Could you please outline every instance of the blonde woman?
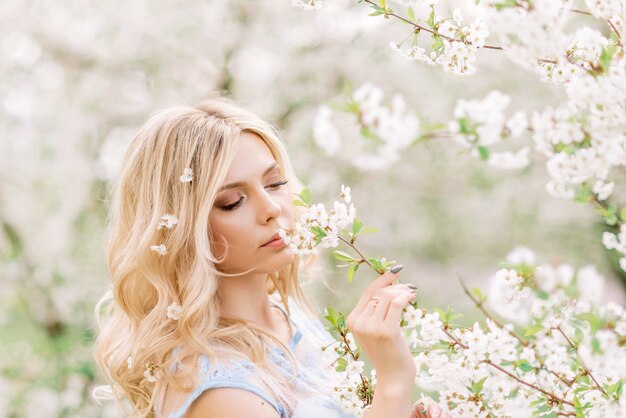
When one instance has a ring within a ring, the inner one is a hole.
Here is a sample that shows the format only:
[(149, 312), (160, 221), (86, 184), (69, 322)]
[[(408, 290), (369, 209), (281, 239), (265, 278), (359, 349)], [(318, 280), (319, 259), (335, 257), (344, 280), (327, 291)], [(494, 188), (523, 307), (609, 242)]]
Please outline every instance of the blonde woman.
[[(156, 114), (138, 131), (127, 152), (120, 177), (113, 188), (108, 235), (107, 258), (112, 280), (112, 290), (96, 307), (100, 328), (95, 348), (95, 359), (109, 382), (111, 394), (129, 417), (259, 417), (263, 418), (308, 417), (349, 417), (332, 396), (334, 371), (325, 365), (320, 347), (331, 340), (298, 283), (299, 257), (291, 253), (277, 235), (278, 228), (290, 229), (298, 215), (298, 208), (292, 205), (294, 194), (302, 190), (277, 132), (269, 123), (223, 98), (213, 99), (194, 107), (175, 107)], [(377, 372), (378, 383), (372, 406), (365, 413), (366, 418), (421, 416), (424, 405), (412, 408), (410, 398), (416, 371), (412, 356), (398, 328), (402, 310), (415, 296), (411, 286), (393, 283), (402, 266), (396, 266), (368, 286), (346, 321)]]

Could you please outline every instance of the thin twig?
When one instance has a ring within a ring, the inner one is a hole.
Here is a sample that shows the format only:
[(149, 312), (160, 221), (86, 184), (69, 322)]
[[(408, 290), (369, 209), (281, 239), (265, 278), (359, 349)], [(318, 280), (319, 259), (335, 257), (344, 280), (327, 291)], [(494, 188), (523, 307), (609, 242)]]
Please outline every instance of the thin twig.
[(342, 237), (338, 236), (339, 239), (351, 247), (358, 253), (361, 258), (361, 262), (364, 262), (369, 265), (380, 274), (384, 273), (384, 271), (382, 272), (378, 270), (373, 266), (371, 262), (369, 262), (363, 254), (359, 251), (357, 247), (353, 245), (353, 244)]
[(505, 326), (491, 315), (484, 307), (482, 301), (477, 301), (471, 293), (465, 284), (461, 276), (457, 272), (457, 277), (465, 293), (481, 311), (483, 315), (491, 320), (500, 328), (507, 331), (508, 333), (519, 341), (522, 346), (526, 347), (529, 343), (523, 339), (514, 332), (505, 327)]
[[(545, 390), (531, 383), (525, 381), (521, 379), (505, 369), (489, 360), (484, 360), (481, 362), (489, 365), (494, 368), (505, 374), (519, 383), (529, 387), (540, 392), (554, 400), (567, 405), (574, 407), (574, 404), (564, 399), (560, 398), (552, 393)], [(468, 349), (468, 346), (464, 344), (459, 340), (443, 326), (442, 331), (456, 344), (464, 349)]]
[[(423, 31), (439, 36), (442, 38), (452, 42), (462, 42), (461, 40), (444, 35), (436, 31), (409, 20), (392, 12), (385, 12), (385, 16), (386, 15), (392, 16), (407, 23), (414, 26), (415, 30)], [(481, 48), (500, 50), (504, 49), (499, 46), (485, 45)], [(364, 0), (365, 2), (375, 6), (380, 6), (371, 0)]]
[(607, 19), (607, 22), (610, 27), (615, 34), (617, 38), (618, 45), (620, 46), (622, 45), (621, 38), (621, 34), (614, 24), (610, 19)]
[(585, 372), (591, 379), (595, 384), (598, 390), (600, 390), (604, 395), (609, 396), (600, 384), (597, 381), (588, 368), (585, 364), (582, 358), (578, 352), (577, 348), (567, 335), (565, 333), (559, 325), (555, 329), (559, 331), (562, 336), (564, 337), (567, 342), (576, 353), (580, 361), (580, 363)]

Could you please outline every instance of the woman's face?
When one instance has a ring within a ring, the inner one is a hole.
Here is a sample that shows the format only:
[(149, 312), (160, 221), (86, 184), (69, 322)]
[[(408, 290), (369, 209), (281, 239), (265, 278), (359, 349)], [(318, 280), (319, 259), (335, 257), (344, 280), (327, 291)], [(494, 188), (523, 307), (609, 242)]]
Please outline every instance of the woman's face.
[(240, 136), (237, 153), (228, 170), (226, 178), (219, 191), (209, 217), (210, 225), (213, 231), (212, 248), (214, 255), (219, 258), (228, 255), (217, 268), (226, 273), (240, 273), (251, 270), (249, 274), (268, 274), (280, 270), (293, 261), (294, 256), (281, 240), (270, 246), (262, 246), (272, 239), (280, 228), (288, 229), (293, 226), (292, 197), (281, 174), (280, 167), (267, 146), (257, 134), (245, 133)]

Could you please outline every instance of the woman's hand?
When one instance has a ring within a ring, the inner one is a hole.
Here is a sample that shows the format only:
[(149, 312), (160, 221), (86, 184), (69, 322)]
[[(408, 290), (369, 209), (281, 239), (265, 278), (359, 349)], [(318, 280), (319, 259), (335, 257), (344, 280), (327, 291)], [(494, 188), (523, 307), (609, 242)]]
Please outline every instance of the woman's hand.
[(442, 410), (434, 400), (430, 398), (426, 397), (421, 399), (413, 405), (413, 409), (412, 411), (411, 418), (450, 418), (450, 415), (444, 414)]
[(346, 324), (353, 334), (376, 370), (378, 383), (377, 387), (389, 393), (395, 392), (406, 393), (412, 390), (416, 373), (416, 367), (408, 345), (401, 332), (400, 323), (404, 307), (416, 297), (414, 290), (406, 284), (393, 285), (402, 266), (398, 266), (394, 269), (397, 273), (386, 272), (368, 286), (362, 294), (356, 306), (346, 319)]

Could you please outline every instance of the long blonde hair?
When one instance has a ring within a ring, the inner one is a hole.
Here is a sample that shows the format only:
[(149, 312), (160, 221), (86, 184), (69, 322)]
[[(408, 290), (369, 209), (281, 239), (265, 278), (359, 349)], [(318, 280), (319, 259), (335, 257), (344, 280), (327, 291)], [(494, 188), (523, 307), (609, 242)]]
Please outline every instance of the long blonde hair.
[[(171, 364), (187, 356), (207, 355), (212, 361), (217, 358), (211, 342), (222, 342), (280, 378), (279, 374), (273, 373), (266, 357), (266, 342), (268, 338), (290, 354), (288, 349), (277, 339), (253, 324), (221, 316), (217, 302), (219, 272), (216, 268), (220, 261), (212, 254), (209, 214), (236, 150), (238, 139), (243, 132), (255, 133), (264, 141), (279, 164), (291, 192), (300, 193), (302, 186), (295, 175), (277, 129), (252, 113), (237, 106), (227, 99), (217, 97), (193, 107), (175, 107), (158, 112), (142, 126), (132, 141), (126, 153), (121, 173), (111, 190), (111, 205), (107, 231), (107, 260), (113, 287), (95, 308), (100, 330), (94, 349), (95, 359), (111, 388), (110, 393), (129, 416), (155, 416), (155, 385), (144, 374), (147, 368), (166, 382), (181, 390), (189, 390), (189, 376), (172, 373)], [(292, 298), (311, 315), (316, 315), (300, 288), (297, 278), (299, 259), (297, 255), (290, 265), (270, 276), (269, 293), (276, 290), (289, 313), (288, 299)], [(174, 228), (158, 228), (163, 214), (173, 214), (179, 219)], [(168, 320), (166, 312), (174, 301), (183, 307), (178, 321)], [(186, 169), (191, 169), (193, 180), (184, 183), (180, 177)], [(164, 245), (166, 254), (161, 255), (150, 248), (156, 245)], [(184, 351), (174, 353), (177, 346)], [(294, 216), (300, 213), (296, 206)]]

